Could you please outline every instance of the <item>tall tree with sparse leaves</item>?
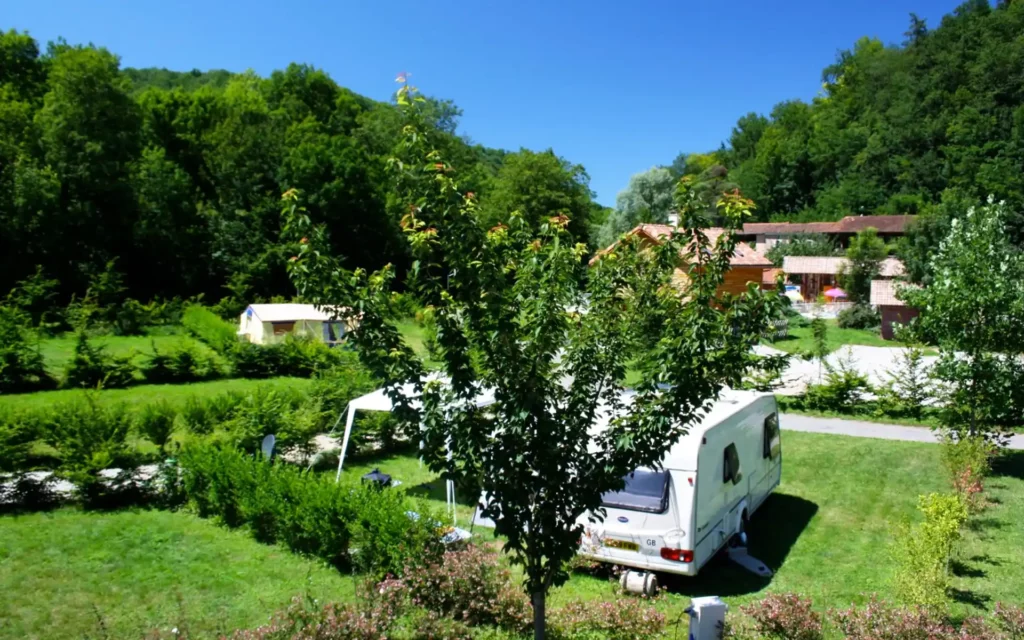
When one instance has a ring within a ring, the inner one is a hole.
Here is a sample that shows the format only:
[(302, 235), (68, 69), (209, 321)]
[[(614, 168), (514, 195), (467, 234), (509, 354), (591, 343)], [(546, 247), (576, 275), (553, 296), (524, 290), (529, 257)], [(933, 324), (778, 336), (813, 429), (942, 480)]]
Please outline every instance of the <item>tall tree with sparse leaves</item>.
[[(388, 290), (394, 271), (348, 271), (328, 253), (323, 230), (312, 226), (293, 192), (286, 194), (285, 225), (298, 253), (290, 262), (290, 274), (302, 295), (342, 317), (359, 318), (359, 327), (350, 334), (362, 360), (385, 380), (394, 404), (421, 424), (427, 465), (463, 486), (479, 486), (491, 499), (483, 512), (507, 540), (504, 550), (524, 568), (526, 588), (534, 603), (535, 637), (544, 638), (545, 593), (568, 578), (564, 567), (576, 552), (584, 513), (600, 513), (602, 493), (623, 488), (623, 477), (639, 467), (657, 466), (665, 452), (706, 410), (724, 385), (738, 384), (751, 359), (750, 352), (775, 309), (776, 296), (753, 287), (739, 297), (717, 292), (736, 242), (727, 232), (712, 244), (702, 230), (708, 226), (708, 209), (688, 180), (681, 181), (674, 200), (681, 215), (680, 230), (660, 246), (644, 249), (629, 238), (597, 260), (586, 279), (577, 278), (587, 248), (570, 237), (567, 218), (554, 212), (514, 213), (504, 224), (488, 229), (478, 223), (475, 200), (453, 180), (454, 169), (434, 145), (416, 91), (403, 85), (397, 97), (405, 118), (404, 135), (391, 164), (407, 213), (402, 223), (417, 261), (411, 274), (416, 293), (435, 310), (439, 359), (448, 382), (427, 381), (423, 366), (388, 319)], [(750, 202), (734, 192), (718, 199), (715, 213), (735, 229), (749, 212)], [(422, 406), (416, 409), (396, 389), (409, 381), (421, 392)], [(627, 367), (635, 367), (640, 381), (631, 397), (623, 395)], [(495, 403), (482, 413), (473, 402), (482, 389), (492, 389)], [(673, 275), (681, 263), (690, 276), (684, 285), (674, 284)], [(603, 415), (608, 417), (607, 429), (595, 435), (591, 430)], [(536, 229), (526, 220), (543, 220)]]
[(910, 306), (920, 310), (920, 316), (912, 326), (919, 338), (939, 344), (940, 356), (933, 369), (934, 375), (945, 383), (947, 394), (940, 414), (944, 429), (960, 435), (986, 435), (997, 440), (1011, 429), (1024, 423), (1024, 321), (1024, 254), (1010, 243), (1005, 227), (1006, 205), (990, 200), (989, 205), (974, 208), (950, 222), (950, 231), (931, 261), (932, 282), (924, 288), (902, 288), (898, 294)]

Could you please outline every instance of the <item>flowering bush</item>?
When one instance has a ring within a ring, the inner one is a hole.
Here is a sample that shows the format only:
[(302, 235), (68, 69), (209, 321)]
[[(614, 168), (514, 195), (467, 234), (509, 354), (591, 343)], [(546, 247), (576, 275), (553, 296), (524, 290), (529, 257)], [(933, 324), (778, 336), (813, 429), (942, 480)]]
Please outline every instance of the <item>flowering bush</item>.
[(771, 594), (760, 601), (741, 607), (741, 611), (753, 619), (755, 630), (760, 637), (777, 638), (784, 640), (820, 640), (823, 636), (822, 620), (819, 614), (812, 610), (812, 601), (793, 594)]
[(954, 491), (963, 497), (970, 513), (978, 513), (985, 505), (982, 497), (983, 479), (990, 473), (992, 460), (997, 452), (997, 446), (980, 436), (969, 436), (955, 440), (947, 436), (942, 445), (942, 459), (950, 478)]
[(240, 630), (229, 636), (233, 640), (377, 640), (387, 637), (388, 633), (396, 624), (397, 612), (393, 598), (385, 596), (369, 599), (357, 605), (343, 605), (332, 603), (321, 606), (315, 601), (296, 597), (287, 609), (274, 615), (269, 624), (250, 630)]
[(406, 569), (402, 583), (412, 603), (433, 612), (470, 625), (492, 625), (513, 631), (526, 630), (532, 619), (532, 611), (524, 594), (513, 582), (509, 571), (500, 565), (497, 556), (483, 548), (471, 545), (462, 550), (445, 552), (440, 561)]
[(938, 617), (924, 608), (896, 608), (879, 599), (872, 597), (868, 604), (861, 608), (853, 607), (846, 610), (832, 611), (830, 617), (845, 637), (854, 640), (929, 640), (941, 638), (954, 638), (958, 633)]
[(1011, 640), (1019, 640), (1024, 639), (1024, 609), (1020, 606), (1010, 605), (1006, 605), (1000, 602), (995, 605), (994, 615), (998, 625), (1003, 633)]
[(589, 602), (575, 601), (554, 612), (550, 620), (549, 637), (555, 640), (633, 640), (656, 637), (663, 632), (666, 622), (664, 615), (655, 609), (653, 605), (641, 599), (631, 598), (621, 598), (608, 602)]

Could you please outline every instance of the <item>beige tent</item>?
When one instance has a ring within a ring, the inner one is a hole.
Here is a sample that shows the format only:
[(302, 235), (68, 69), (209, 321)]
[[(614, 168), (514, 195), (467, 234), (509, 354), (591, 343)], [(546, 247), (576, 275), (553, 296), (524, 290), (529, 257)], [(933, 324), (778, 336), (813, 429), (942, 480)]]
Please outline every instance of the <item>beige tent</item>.
[(257, 344), (269, 344), (282, 340), (288, 335), (306, 335), (329, 344), (341, 342), (346, 332), (346, 324), (340, 320), (332, 320), (330, 314), (309, 304), (289, 304), (250, 304), (241, 315), (238, 334)]

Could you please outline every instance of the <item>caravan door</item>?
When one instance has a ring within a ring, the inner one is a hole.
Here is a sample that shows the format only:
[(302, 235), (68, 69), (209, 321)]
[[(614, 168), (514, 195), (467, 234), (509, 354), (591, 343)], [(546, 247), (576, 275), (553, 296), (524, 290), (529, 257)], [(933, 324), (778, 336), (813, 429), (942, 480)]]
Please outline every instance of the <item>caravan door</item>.
[(768, 412), (762, 414), (759, 431), (759, 458), (757, 462), (758, 477), (754, 478), (751, 484), (751, 511), (759, 506), (781, 482), (781, 435), (778, 415), (773, 401)]

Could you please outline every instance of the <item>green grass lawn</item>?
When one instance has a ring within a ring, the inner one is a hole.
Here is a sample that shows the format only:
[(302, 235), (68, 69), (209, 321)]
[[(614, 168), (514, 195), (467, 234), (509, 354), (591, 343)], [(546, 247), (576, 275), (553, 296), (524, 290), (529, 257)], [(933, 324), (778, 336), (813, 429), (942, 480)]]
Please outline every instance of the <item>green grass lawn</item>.
[[(889, 550), (891, 529), (904, 518), (917, 519), (916, 505), (918, 494), (947, 490), (937, 445), (788, 432), (783, 435), (784, 483), (753, 517), (750, 529), (750, 551), (777, 572), (771, 580), (764, 581), (720, 558), (713, 561), (695, 578), (668, 579), (669, 592), (660, 605), (677, 615), (691, 596), (719, 594), (731, 605), (743, 604), (770, 592), (796, 592), (812, 597), (819, 608), (845, 606), (866, 601), (866, 594), (877, 593), (891, 600)], [(997, 601), (1019, 601), (1024, 589), (1024, 529), (1018, 525), (1024, 515), (1024, 453), (1016, 452), (986, 485), (995, 504), (977, 520), (978, 527), (968, 531), (961, 547), (961, 562), (954, 583), (959, 599), (952, 607), (955, 615), (973, 615), (992, 608)], [(609, 598), (614, 588), (605, 578), (577, 574), (553, 596), (554, 604), (578, 597)]]
[[(859, 329), (842, 329), (837, 326), (836, 320), (829, 319), (825, 321), (828, 326), (827, 342), (831, 351), (834, 351), (845, 345), (858, 345), (884, 347), (901, 346), (897, 342), (883, 340), (878, 329), (869, 330)], [(810, 326), (795, 327), (791, 325), (788, 337), (767, 343), (770, 346), (791, 353), (809, 352), (813, 347), (813, 338)]]
[[(214, 357), (214, 352), (204, 343), (184, 335), (157, 334), (142, 336), (100, 336), (89, 339), (93, 344), (104, 347), (109, 354), (122, 356), (129, 355), (133, 356), (133, 362), (138, 366), (142, 365), (153, 352), (154, 344), (158, 350), (166, 350), (187, 341), (198, 349)], [(65, 367), (73, 355), (76, 342), (75, 334), (66, 334), (61, 336), (40, 340), (39, 349), (44, 359), (48, 372), (58, 378), (63, 377)]]
[(866, 401), (859, 404), (852, 413), (845, 413), (834, 411), (825, 411), (813, 410), (803, 407), (803, 398), (776, 394), (776, 398), (781, 412), (798, 414), (817, 417), (842, 419), (931, 428), (938, 424), (937, 409), (925, 408), (920, 420), (909, 417), (895, 417), (878, 412), (878, 401)]
[(155, 511), (90, 513), (69, 509), (51, 513), (0, 517), (0, 638), (141, 638), (151, 629), (161, 629), (167, 638), (170, 628), (188, 628), (193, 637), (212, 637), (240, 627), (252, 627), (266, 622), (269, 613), (285, 606), (293, 596), (307, 593), (320, 599), (341, 600), (353, 598), (354, 580), (320, 564), (301, 558), (282, 548), (258, 544), (242, 531), (231, 531), (186, 514)]
[(225, 379), (206, 382), (185, 384), (142, 385), (121, 389), (106, 389), (98, 392), (72, 389), (42, 392), (27, 394), (0, 395), (0, 411), (42, 408), (53, 404), (82, 398), (88, 393), (95, 393), (101, 402), (136, 404), (164, 400), (176, 405), (183, 405), (189, 397), (208, 397), (227, 392), (249, 392), (260, 386), (275, 388), (308, 388), (312, 383), (312, 379), (287, 377), (266, 379)]
[[(306, 592), (326, 600), (353, 599), (355, 581), (275, 547), (256, 544), (244, 532), (229, 531), (182, 513), (149, 512), (102, 514), (64, 510), (53, 513), (0, 518), (0, 620), (0, 638), (100, 636), (97, 613), (113, 637), (138, 636), (148, 628), (188, 624), (199, 638), (236, 627), (257, 625), (292, 596)], [(784, 484), (754, 516), (750, 527), (751, 552), (777, 572), (771, 580), (762, 580), (721, 559), (713, 560), (697, 578), (663, 578), (667, 592), (657, 605), (675, 620), (693, 595), (720, 595), (733, 607), (772, 592), (798, 592), (813, 598), (818, 608), (847, 606), (873, 592), (890, 598), (888, 547), (892, 528), (904, 518), (915, 518), (917, 495), (946, 489), (937, 445), (787, 432), (783, 435)], [(1024, 590), (1024, 527), (1024, 453), (1017, 453), (1000, 464), (985, 486), (993, 503), (966, 534), (957, 565), (955, 615), (979, 614), (1000, 601), (1018, 602)], [(444, 483), (418, 464), (414, 452), (350, 460), (343, 473), (357, 476), (377, 467), (403, 483), (397, 488), (440, 515), (444, 507)], [(616, 589), (606, 575), (578, 572), (551, 594), (552, 609), (573, 599), (614, 599)], [(457, 491), (459, 526), (466, 526), (476, 495)], [(481, 541), (494, 540), (491, 531), (477, 529)]]

